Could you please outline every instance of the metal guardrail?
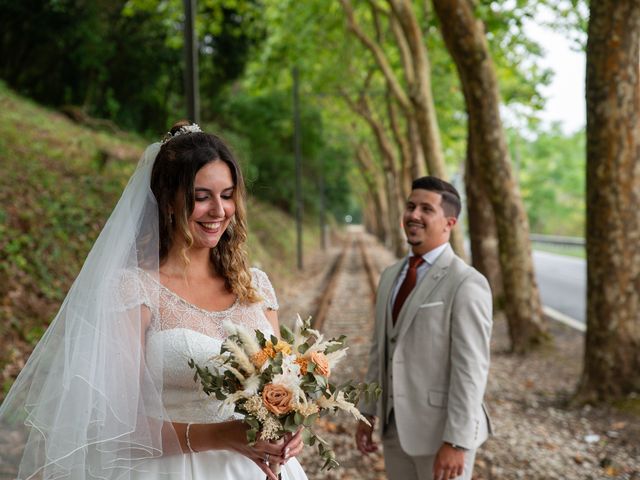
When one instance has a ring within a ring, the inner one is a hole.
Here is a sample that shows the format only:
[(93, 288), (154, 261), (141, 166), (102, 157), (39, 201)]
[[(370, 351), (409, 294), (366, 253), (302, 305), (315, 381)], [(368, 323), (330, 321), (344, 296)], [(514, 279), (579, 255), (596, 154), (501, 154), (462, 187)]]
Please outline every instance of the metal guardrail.
[(584, 238), (578, 237), (558, 236), (552, 235), (530, 234), (530, 240), (535, 243), (540, 243), (567, 247), (571, 246), (575, 246), (584, 247), (586, 243)]

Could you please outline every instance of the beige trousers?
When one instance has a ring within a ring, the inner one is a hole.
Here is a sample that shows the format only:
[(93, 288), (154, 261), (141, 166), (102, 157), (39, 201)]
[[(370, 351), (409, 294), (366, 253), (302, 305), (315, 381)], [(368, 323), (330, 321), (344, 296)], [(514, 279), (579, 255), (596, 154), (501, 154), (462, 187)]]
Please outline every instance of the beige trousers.
[[(419, 456), (410, 456), (401, 448), (394, 416), (391, 414), (390, 422), (386, 426), (382, 439), (386, 473), (389, 480), (441, 480), (439, 479), (434, 479), (432, 474), (435, 455)], [(476, 452), (475, 450), (470, 450), (465, 452), (465, 462), (463, 475), (459, 476), (454, 480), (471, 480)]]

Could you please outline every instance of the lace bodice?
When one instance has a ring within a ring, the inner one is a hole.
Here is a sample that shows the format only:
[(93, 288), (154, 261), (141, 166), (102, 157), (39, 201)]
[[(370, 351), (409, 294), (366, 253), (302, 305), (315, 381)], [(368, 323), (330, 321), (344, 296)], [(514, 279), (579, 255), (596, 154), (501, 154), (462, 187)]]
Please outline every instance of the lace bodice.
[(163, 402), (168, 415), (173, 422), (214, 423), (233, 418), (233, 407), (223, 408), (220, 401), (203, 393), (200, 384), (193, 381), (194, 372), (187, 364), (191, 358), (199, 365), (213, 368), (210, 358), (220, 353), (222, 343), (227, 335), (222, 323), (227, 320), (242, 325), (252, 330), (259, 329), (266, 335), (272, 334), (273, 330), (265, 315), (266, 309), (277, 310), (278, 306), (274, 290), (266, 274), (259, 269), (251, 268), (253, 287), (263, 299), (260, 303), (242, 304), (237, 301), (229, 308), (221, 311), (207, 311), (192, 304), (164, 286), (156, 279), (144, 271), (128, 272), (124, 275), (121, 290), (124, 304), (129, 308), (144, 305), (152, 311), (151, 324), (146, 335), (146, 360), (150, 370), (156, 374), (163, 387)]

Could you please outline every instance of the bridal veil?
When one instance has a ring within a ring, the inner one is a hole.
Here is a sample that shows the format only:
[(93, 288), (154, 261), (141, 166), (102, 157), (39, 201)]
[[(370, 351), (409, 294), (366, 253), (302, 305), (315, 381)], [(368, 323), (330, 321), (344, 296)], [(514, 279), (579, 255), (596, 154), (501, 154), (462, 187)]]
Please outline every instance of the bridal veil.
[[(0, 439), (11, 439), (0, 447), (1, 478), (36, 479), (129, 479), (135, 471), (144, 471), (146, 462), (160, 456), (179, 451), (179, 444), (164, 411), (162, 400), (162, 371), (145, 365), (143, 300), (131, 302), (144, 293), (135, 291), (135, 284), (123, 295), (122, 280), (126, 273), (140, 269), (157, 278), (159, 238), (157, 204), (150, 188), (151, 171), (161, 144), (156, 142), (147, 148), (108, 221), (100, 234), (55, 318), (37, 346), (0, 407)], [(169, 477), (179, 472), (165, 472)]]

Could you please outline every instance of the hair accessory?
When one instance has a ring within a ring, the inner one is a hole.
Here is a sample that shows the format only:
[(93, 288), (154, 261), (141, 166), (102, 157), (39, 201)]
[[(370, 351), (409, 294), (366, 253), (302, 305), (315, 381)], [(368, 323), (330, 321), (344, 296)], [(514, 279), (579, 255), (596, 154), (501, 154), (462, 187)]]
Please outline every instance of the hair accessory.
[(193, 124), (183, 126), (178, 129), (175, 133), (167, 132), (162, 142), (165, 143), (171, 139), (181, 135), (192, 133), (199, 133), (203, 132), (199, 125), (195, 123), (191, 123)]

